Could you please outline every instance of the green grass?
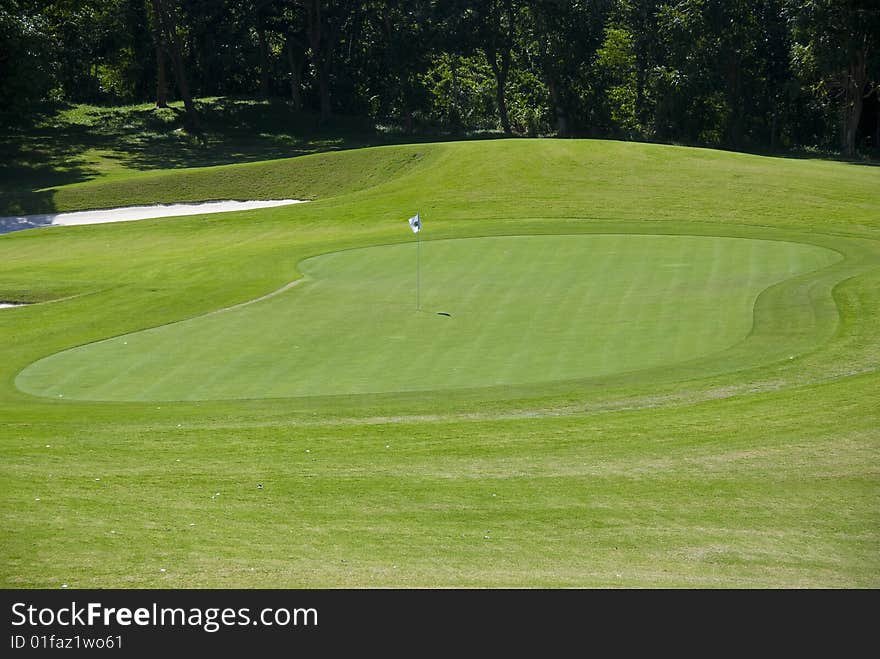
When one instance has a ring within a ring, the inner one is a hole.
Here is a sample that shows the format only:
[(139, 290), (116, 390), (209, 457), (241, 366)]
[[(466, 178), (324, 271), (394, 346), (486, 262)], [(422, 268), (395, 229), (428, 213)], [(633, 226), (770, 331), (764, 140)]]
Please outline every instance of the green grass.
[[(184, 111), (180, 101), (160, 110), (151, 104), (111, 107), (80, 105), (50, 109), (21, 119), (27, 125), (11, 125), (0, 138), (0, 216), (104, 207), (118, 197), (124, 205), (156, 202), (164, 198), (172, 201), (215, 199), (211, 179), (189, 171), (201, 167), (257, 162), (383, 144), (393, 144), (412, 137), (381, 130), (363, 120), (341, 117), (322, 122), (317, 115), (293, 110), (289, 104), (279, 100), (266, 101), (226, 98), (204, 98), (196, 100), (203, 131), (198, 137), (184, 131)], [(283, 165), (253, 169), (244, 187), (236, 184), (236, 177), (227, 177), (222, 186), (227, 197), (260, 198), (292, 183)], [(332, 172), (324, 171), (317, 187), (298, 177), (297, 195), (309, 197), (337, 190), (336, 172), (348, 177), (363, 177), (363, 171), (334, 167)], [(175, 186), (177, 197), (163, 198), (164, 188), (149, 175), (175, 169), (188, 183)], [(89, 187), (89, 193), (83, 196), (73, 184), (87, 182), (124, 183), (121, 187)]]
[[(57, 209), (238, 195), (315, 197), (311, 204), (230, 214), (22, 232), (0, 236), (0, 298), (60, 301), (0, 311), (0, 422), (3, 585), (12, 587), (355, 586), (880, 586), (880, 335), (879, 170), (842, 163), (765, 158), (694, 149), (595, 141), (517, 140), (389, 147), (211, 169), (105, 175), (51, 192)], [(426, 314), (412, 310), (413, 238), (404, 220), (422, 210)], [(101, 401), (29, 395), (15, 384), (55, 394), (46, 380), (65, 371), (76, 395)], [(297, 357), (278, 349), (288, 337), (307, 340), (308, 357), (326, 368), (296, 371)], [(207, 313), (260, 297), (298, 278), (304, 283), (267, 300), (216, 315)], [(460, 372), (436, 370), (442, 348), (453, 351)], [(198, 400), (159, 401), (165, 391), (196, 391)], [(171, 347), (179, 357), (149, 354), (141, 339)], [(111, 355), (121, 341), (147, 355)], [(151, 391), (143, 386), (170, 368), (175, 373)], [(344, 365), (361, 358), (360, 381)], [(222, 353), (229, 344), (246, 346), (246, 355)], [(428, 377), (429, 391), (411, 386), (417, 376)], [(519, 291), (495, 306), (496, 291)], [(408, 338), (389, 347), (392, 330)], [(604, 332), (604, 346), (583, 339)], [(320, 322), (335, 329), (314, 336)], [(451, 320), (426, 311), (452, 311)]]
[(93, 400), (200, 400), (404, 392), (543, 383), (596, 377), (672, 364), (713, 355), (745, 339), (752, 329), (755, 298), (772, 284), (827, 266), (841, 257), (830, 250), (795, 243), (689, 236), (585, 235), (577, 236), (520, 236), (426, 242), (424, 247), (422, 309), (414, 298), (416, 245), (395, 245), (337, 252), (307, 260), (299, 266), (306, 278), (299, 286), (269, 300), (95, 343), (51, 356), (26, 368), (15, 381), (20, 390), (38, 395)]

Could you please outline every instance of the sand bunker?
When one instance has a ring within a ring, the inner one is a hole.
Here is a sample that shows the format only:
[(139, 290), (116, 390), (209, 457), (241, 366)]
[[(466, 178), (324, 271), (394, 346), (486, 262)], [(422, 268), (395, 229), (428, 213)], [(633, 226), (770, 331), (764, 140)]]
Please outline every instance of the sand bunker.
[(66, 226), (141, 220), (145, 219), (257, 209), (302, 203), (306, 200), (285, 199), (283, 200), (236, 201), (218, 201), (135, 206), (109, 209), (47, 214), (0, 217), (0, 234), (18, 230), (49, 226)]
[(26, 303), (18, 303), (0, 302), (0, 309), (5, 308), (10, 308), (15, 307), (26, 306)]

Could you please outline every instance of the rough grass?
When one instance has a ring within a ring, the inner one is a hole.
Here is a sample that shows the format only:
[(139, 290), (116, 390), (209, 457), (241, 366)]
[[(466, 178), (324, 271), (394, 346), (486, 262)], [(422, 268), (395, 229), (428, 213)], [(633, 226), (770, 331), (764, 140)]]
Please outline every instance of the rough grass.
[[(311, 180), (317, 201), (291, 208), (111, 225), (28, 231), (0, 237), (0, 299), (76, 298), (0, 312), (0, 490), (2, 585), (15, 587), (350, 586), (878, 586), (880, 570), (880, 412), (875, 401), (880, 378), (880, 251), (876, 210), (878, 169), (837, 163), (764, 158), (693, 149), (592, 141), (521, 140), (379, 149), (226, 168), (214, 180), (205, 171), (135, 174), (59, 189), (52, 196), (73, 208), (94, 196), (114, 205), (136, 194), (136, 178), (153, 178), (155, 201), (169, 201), (206, 181), (214, 199), (266, 183), (265, 194), (285, 196)], [(684, 364), (656, 379), (646, 372), (592, 384), (476, 389), (451, 397), (434, 392), (218, 402), (81, 402), (30, 397), (13, 385), (27, 365), (63, 349), (192, 317), (262, 295), (287, 283), (304, 257), (353, 248), (413, 240), (404, 221), (415, 209), (423, 211), (426, 238), (591, 232), (713, 235), (801, 242), (836, 250), (842, 259), (830, 268), (765, 290), (755, 301), (755, 317), (768, 314), (724, 370), (713, 374)], [(775, 341), (792, 348), (790, 354), (756, 352), (748, 341)], [(341, 185), (318, 187), (331, 172)]]

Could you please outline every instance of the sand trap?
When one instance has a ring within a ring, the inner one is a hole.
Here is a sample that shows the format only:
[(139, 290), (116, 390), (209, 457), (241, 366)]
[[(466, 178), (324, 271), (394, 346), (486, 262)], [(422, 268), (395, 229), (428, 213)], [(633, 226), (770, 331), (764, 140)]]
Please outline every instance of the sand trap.
[(49, 226), (66, 226), (140, 220), (166, 217), (203, 214), (257, 209), (302, 203), (306, 200), (285, 199), (281, 200), (237, 201), (218, 201), (135, 206), (109, 209), (47, 214), (0, 217), (0, 234), (18, 230)]
[(27, 304), (25, 303), (16, 303), (0, 302), (0, 309), (5, 308), (10, 308), (14, 307), (27, 306)]

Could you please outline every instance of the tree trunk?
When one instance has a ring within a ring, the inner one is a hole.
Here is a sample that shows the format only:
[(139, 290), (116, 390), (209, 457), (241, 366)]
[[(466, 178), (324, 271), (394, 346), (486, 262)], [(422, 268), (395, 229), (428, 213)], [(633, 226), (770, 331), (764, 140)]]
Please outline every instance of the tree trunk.
[(264, 22), (261, 11), (259, 11), (257, 21), (257, 32), (259, 53), (260, 65), (260, 97), (263, 99), (268, 99), (270, 94), (270, 79), (268, 46)]
[(157, 75), (156, 84), (156, 102), (155, 104), (157, 108), (167, 108), (167, 86), (165, 60), (165, 54), (161, 44), (158, 40), (156, 46)]
[(643, 2), (636, 2), (635, 7), (635, 12), (632, 16), (635, 52), (636, 80), (636, 86), (635, 115), (639, 125), (638, 130), (643, 133), (651, 122), (650, 113), (646, 105), (646, 91), (650, 58), (648, 54), (649, 48), (647, 44), (651, 32), (648, 6)]
[(388, 84), (387, 98), (388, 102), (388, 115), (391, 116), (391, 110), (399, 102), (399, 115), (397, 119), (401, 121), (407, 133), (411, 133), (412, 121), (412, 115), (404, 88), (404, 84), (400, 75), (396, 75), (398, 70), (395, 65), (399, 64), (395, 57), (395, 25), (392, 15), (391, 7), (386, 5), (381, 18), (381, 26), (384, 38), (384, 63)]
[(505, 90), (510, 60), (510, 53), (507, 51), (501, 53), (501, 63), (497, 62), (498, 55), (494, 45), (488, 45), (485, 50), (486, 56), (490, 63), (496, 82), (496, 100), (498, 107), (499, 117), (502, 128), (506, 135), (510, 135), (512, 132), (509, 120)]
[(331, 106), (329, 88), (329, 59), (332, 48), (329, 44), (330, 39), (326, 33), (322, 8), (322, 2), (318, 0), (311, 0), (307, 7), (307, 17), (308, 31), (313, 63), (316, 70), (318, 84), (320, 108), (320, 118), (323, 123), (331, 117)]
[(152, 0), (152, 5), (156, 16), (157, 24), (160, 28), (163, 36), (163, 41), (168, 50), (176, 83), (185, 107), (187, 118), (187, 126), (193, 133), (200, 133), (200, 122), (191, 95), (185, 71), (182, 53), (177, 33), (177, 28), (172, 15), (168, 10), (164, 0)]
[(506, 74), (504, 74), (499, 77), (497, 77), (496, 94), (499, 112), (499, 116), (503, 131), (507, 135), (511, 135), (512, 131), (509, 119), (508, 111), (506, 103), (505, 89), (506, 81)]
[(877, 96), (877, 103), (875, 106), (875, 131), (873, 143), (874, 150), (880, 149), (880, 86), (875, 86), (874, 92)]
[(222, 95), (225, 90), (225, 85), (217, 63), (218, 58), (213, 55), (218, 52), (214, 32), (208, 29), (204, 34), (200, 46), (203, 56), (201, 88), (211, 95)]
[(638, 130), (642, 133), (649, 120), (647, 117), (645, 98), (646, 74), (644, 62), (642, 56), (636, 56), (636, 86), (635, 115), (638, 122)]
[(734, 150), (738, 150), (742, 147), (743, 133), (743, 120), (744, 110), (741, 89), (741, 58), (739, 53), (733, 49), (728, 52), (726, 77), (728, 101), (730, 112), (727, 127), (728, 143)]
[(295, 46), (293, 40), (288, 37), (286, 46), (287, 56), (290, 72), (290, 78), (291, 98), (293, 103), (294, 109), (299, 111), (303, 109), (302, 86), (303, 60), (295, 55), (294, 50)]
[(509, 119), (508, 110), (506, 103), (506, 97), (505, 90), (507, 73), (504, 66), (496, 73), (496, 98), (498, 106), (499, 116), (503, 131), (507, 135), (511, 135), (512, 131)]
[(462, 120), (459, 108), (458, 75), (458, 62), (457, 57), (451, 55), (451, 98), (449, 116), (449, 122), (453, 130), (458, 131), (462, 128)]
[(774, 108), (771, 115), (770, 129), (770, 133), (769, 137), (771, 151), (775, 151), (777, 146), (778, 120), (778, 115), (776, 109)]
[(329, 73), (326, 64), (322, 62), (318, 69), (318, 79), (320, 106), (320, 118), (323, 123), (331, 118), (332, 111), (329, 88)]
[[(511, 61), (511, 39), (510, 34), (513, 30), (514, 20), (514, 14), (510, 0), (501, 3), (491, 2), (487, 3), (483, 20), (484, 37), (485, 45), (483, 49), (493, 71), (496, 83), (496, 102), (498, 107), (499, 119), (504, 133), (508, 135), (512, 134), (506, 101), (506, 82)], [(503, 28), (502, 11), (507, 19), (507, 27)]]
[(564, 137), (568, 136), (568, 122), (565, 110), (560, 101), (556, 84), (550, 81), (548, 84), (551, 100), (551, 104), (556, 118), (557, 130), (558, 137)]
[(849, 67), (845, 83), (846, 87), (844, 98), (844, 102), (842, 126), (842, 138), (844, 155), (851, 158), (856, 155), (856, 139), (864, 102), (864, 92), (867, 81), (867, 50), (863, 48), (857, 51), (854, 58)]

